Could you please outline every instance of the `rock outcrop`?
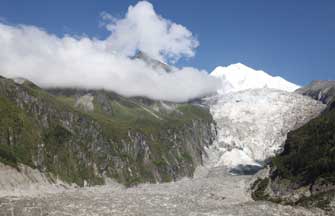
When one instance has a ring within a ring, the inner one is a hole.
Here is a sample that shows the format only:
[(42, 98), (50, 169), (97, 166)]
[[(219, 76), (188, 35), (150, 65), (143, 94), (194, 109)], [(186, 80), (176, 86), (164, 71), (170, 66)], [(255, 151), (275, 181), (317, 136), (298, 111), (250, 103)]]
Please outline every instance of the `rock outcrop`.
[(304, 95), (309, 96), (316, 100), (322, 101), (323, 103), (328, 104), (334, 99), (335, 95), (335, 81), (327, 80), (315, 80), (317, 81), (313, 81), (308, 85), (303, 87), (296, 90), (297, 93)]

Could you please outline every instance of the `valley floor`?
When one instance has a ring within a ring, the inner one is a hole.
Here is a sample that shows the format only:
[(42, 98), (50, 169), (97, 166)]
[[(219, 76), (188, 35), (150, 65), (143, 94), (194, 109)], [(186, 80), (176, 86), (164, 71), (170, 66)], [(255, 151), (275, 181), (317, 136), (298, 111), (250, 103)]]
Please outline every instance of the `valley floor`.
[(71, 189), (56, 193), (46, 193), (42, 195), (23, 196), (15, 197), (4, 197), (0, 198), (0, 215), (21, 216), (37, 216), (41, 215), (46, 216), (78, 215), (83, 216), (92, 215), (291, 215), (323, 215), (322, 212), (315, 210), (309, 210), (299, 207), (284, 206), (266, 202), (256, 202), (252, 200), (247, 192), (247, 188), (250, 183), (252, 176), (234, 176), (229, 174), (221, 167), (208, 170), (201, 168), (197, 170), (195, 178), (191, 179), (183, 179), (177, 182), (160, 184), (143, 184), (136, 187), (126, 189), (122, 186), (116, 183), (104, 186), (90, 187), (75, 189)]

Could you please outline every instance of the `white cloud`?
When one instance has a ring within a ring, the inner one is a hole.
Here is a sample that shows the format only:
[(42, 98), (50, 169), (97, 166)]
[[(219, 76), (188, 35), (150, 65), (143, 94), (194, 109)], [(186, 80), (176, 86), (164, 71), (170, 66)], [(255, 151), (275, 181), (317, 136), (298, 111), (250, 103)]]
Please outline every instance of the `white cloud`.
[(43, 87), (73, 87), (110, 90), (126, 96), (143, 96), (155, 99), (181, 102), (216, 92), (220, 82), (203, 71), (192, 68), (177, 69), (171, 73), (157, 72), (140, 60), (129, 58), (136, 50), (140, 49), (157, 58), (165, 60), (174, 59), (184, 56), (193, 56), (196, 43), (192, 35), (185, 27), (173, 23), (162, 18), (155, 13), (151, 4), (147, 2), (140, 2), (136, 5), (129, 7), (128, 13), (124, 19), (115, 20), (106, 27), (111, 30), (111, 34), (106, 40), (99, 40), (86, 37), (70, 36), (58, 37), (34, 26), (12, 26), (0, 23), (0, 74), (7, 77), (24, 77)]
[(112, 34), (107, 40), (111, 48), (126, 55), (133, 55), (138, 48), (153, 57), (164, 62), (170, 60), (175, 61), (184, 56), (189, 57), (194, 56), (194, 50), (199, 44), (188, 29), (181, 25), (172, 22), (159, 16), (154, 10), (153, 6), (148, 2), (142, 1), (133, 6), (129, 6), (126, 16), (122, 19), (118, 19), (107, 13), (106, 12), (102, 13), (102, 17), (105, 21), (109, 20), (112, 22), (106, 25), (107, 28)]

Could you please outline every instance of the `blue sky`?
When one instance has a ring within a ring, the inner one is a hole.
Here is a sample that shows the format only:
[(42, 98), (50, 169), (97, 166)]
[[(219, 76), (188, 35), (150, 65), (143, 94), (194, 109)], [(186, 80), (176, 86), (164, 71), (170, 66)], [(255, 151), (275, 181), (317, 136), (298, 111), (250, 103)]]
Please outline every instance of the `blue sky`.
[[(315, 79), (335, 79), (335, 1), (331, 0), (314, 1), (310, 0), (283, 0), (279, 1), (259, 0), (248, 1), (242, 0), (181, 1), (173, 0), (166, 1), (158, 0), (151, 0), (157, 13), (168, 19), (187, 27), (197, 38), (201, 44), (196, 51), (196, 56), (190, 59), (184, 59), (177, 64), (182, 65), (188, 65), (212, 71), (217, 65), (225, 65), (240, 62), (257, 69), (261, 69), (273, 75), (281, 76), (290, 81), (303, 85)], [(99, 13), (105, 11), (117, 17), (123, 17), (129, 5), (134, 5), (138, 1), (90, 0), (83, 1), (75, 0), (36, 0), (32, 1), (24, 0), (0, 0), (0, 18), (10, 24), (25, 24), (39, 26), (51, 33), (61, 36), (65, 34), (85, 34), (91, 37), (105, 38), (108, 33), (104, 28), (99, 27), (100, 18)]]

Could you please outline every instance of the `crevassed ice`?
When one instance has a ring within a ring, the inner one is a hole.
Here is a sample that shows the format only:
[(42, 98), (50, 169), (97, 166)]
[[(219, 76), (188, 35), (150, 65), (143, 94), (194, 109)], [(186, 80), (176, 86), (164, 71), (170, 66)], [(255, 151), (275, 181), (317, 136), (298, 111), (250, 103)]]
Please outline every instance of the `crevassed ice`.
[(324, 105), (310, 98), (294, 93), (271, 89), (265, 88), (261, 89), (254, 89), (218, 95), (207, 99), (210, 106), (210, 111), (217, 124), (218, 135), (216, 141), (208, 150), (208, 156), (207, 165), (212, 166), (219, 166), (223, 165), (233, 167), (240, 165), (261, 165), (263, 161), (279, 152), (286, 139), (287, 133), (291, 130), (300, 126), (319, 113), (324, 107)]
[(257, 71), (239, 63), (225, 67), (219, 67), (214, 70), (211, 75), (221, 78), (223, 83), (223, 88), (219, 90), (217, 95), (207, 98), (206, 100), (210, 107), (210, 111), (217, 124), (217, 129), (218, 135), (214, 144), (207, 149), (207, 159), (205, 159), (205, 164), (210, 167), (225, 166), (232, 168), (242, 165), (262, 166), (263, 161), (281, 151), (288, 132), (300, 126), (318, 114), (325, 107), (321, 103), (307, 97), (291, 92), (300, 87), (279, 77), (273, 77), (262, 71)]

